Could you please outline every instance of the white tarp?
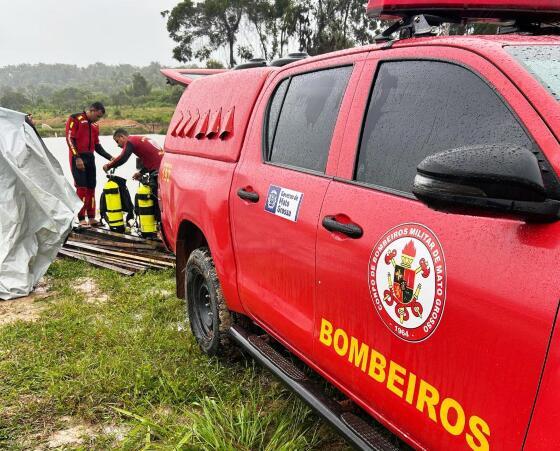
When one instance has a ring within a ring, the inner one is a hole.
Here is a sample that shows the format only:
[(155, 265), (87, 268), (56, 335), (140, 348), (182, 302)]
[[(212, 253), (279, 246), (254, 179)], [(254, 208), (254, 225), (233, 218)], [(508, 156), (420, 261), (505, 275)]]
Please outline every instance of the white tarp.
[(82, 206), (72, 186), (65, 178), (58, 162), (52, 155), (30, 125), (25, 122), (25, 115), (11, 110), (0, 108), (0, 299), (9, 299), (28, 295), (46, 271), (56, 256), (72, 227), (73, 218)]

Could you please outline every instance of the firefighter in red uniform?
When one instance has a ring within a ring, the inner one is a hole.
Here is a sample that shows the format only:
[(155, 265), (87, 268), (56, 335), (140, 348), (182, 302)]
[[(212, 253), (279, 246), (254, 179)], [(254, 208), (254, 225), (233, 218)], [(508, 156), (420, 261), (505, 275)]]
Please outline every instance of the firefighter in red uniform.
[[(70, 115), (66, 123), (66, 135), (69, 152), (71, 169), (78, 195), (84, 204), (78, 215), (81, 226), (96, 226), (100, 224), (95, 218), (96, 209), (95, 204), (96, 170), (94, 155), (94, 151), (110, 161), (112, 159), (111, 155), (103, 149), (99, 141), (99, 128), (96, 123), (105, 115), (105, 109), (102, 103), (94, 102), (87, 111)], [(87, 213), (89, 224), (85, 219)]]
[(144, 136), (130, 136), (126, 130), (121, 128), (115, 131), (113, 137), (118, 146), (122, 148), (121, 153), (108, 163), (103, 166), (105, 173), (111, 169), (116, 168), (126, 163), (132, 154), (135, 154), (141, 162), (141, 167), (140, 171), (135, 173), (132, 178), (137, 181), (144, 174), (149, 174), (149, 182), (154, 198), (154, 202), (156, 206), (156, 220), (160, 220), (159, 206), (157, 201), (158, 195), (158, 181), (157, 179), (160, 166), (163, 155), (163, 151), (159, 145), (149, 138)]

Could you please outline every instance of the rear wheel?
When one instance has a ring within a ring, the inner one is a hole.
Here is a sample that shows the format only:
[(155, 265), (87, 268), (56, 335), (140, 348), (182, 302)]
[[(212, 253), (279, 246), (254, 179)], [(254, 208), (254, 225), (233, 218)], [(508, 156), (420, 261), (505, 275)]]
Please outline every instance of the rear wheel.
[(211, 255), (208, 248), (200, 248), (193, 251), (188, 259), (186, 267), (185, 288), (188, 315), (191, 329), (202, 351), (209, 355), (215, 355), (220, 353), (229, 345), (228, 330), (231, 324), (231, 316), (224, 299)]

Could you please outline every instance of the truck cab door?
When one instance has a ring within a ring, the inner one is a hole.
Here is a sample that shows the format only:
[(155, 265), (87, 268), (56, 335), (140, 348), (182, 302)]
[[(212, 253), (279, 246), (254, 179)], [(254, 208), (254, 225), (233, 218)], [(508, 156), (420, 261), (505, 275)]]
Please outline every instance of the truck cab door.
[(321, 206), (329, 183), (335, 173), (338, 156), (331, 150), (338, 147), (342, 137), (344, 121), (351, 103), (351, 94), (359, 77), (360, 66), (354, 55), (321, 63), (303, 65), (293, 69), (281, 71), (268, 86), (258, 102), (240, 164), (234, 176), (230, 197), (240, 299), (251, 316), (277, 338), (288, 344), (301, 355), (311, 356), (315, 293), (315, 250), (317, 227)]
[[(501, 217), (452, 214), (431, 210), (414, 197), (411, 190), (418, 163), (432, 153), (478, 144), (503, 143), (529, 148), (542, 159), (560, 151), (557, 141), (517, 88), (486, 59), (459, 49), (418, 47), (373, 52), (363, 71), (344, 138), (336, 179), (329, 185), (321, 211), (317, 240), (317, 303), (315, 325), (315, 361), (334, 382), (377, 419), (398, 432), (416, 447), (430, 449), (522, 449), (560, 296), (557, 276), (551, 265), (560, 260), (560, 223), (538, 225)], [(333, 222), (346, 225), (346, 229), (332, 229)]]

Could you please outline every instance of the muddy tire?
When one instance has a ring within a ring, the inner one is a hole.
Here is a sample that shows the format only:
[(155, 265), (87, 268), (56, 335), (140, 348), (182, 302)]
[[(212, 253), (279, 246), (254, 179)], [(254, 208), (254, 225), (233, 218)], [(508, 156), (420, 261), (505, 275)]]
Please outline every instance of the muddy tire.
[(188, 259), (186, 267), (185, 287), (187, 310), (191, 330), (203, 352), (209, 355), (221, 354), (229, 347), (229, 335), (228, 331), (232, 321), (230, 313), (227, 308), (216, 272), (213, 260), (208, 248), (203, 247), (193, 251)]

